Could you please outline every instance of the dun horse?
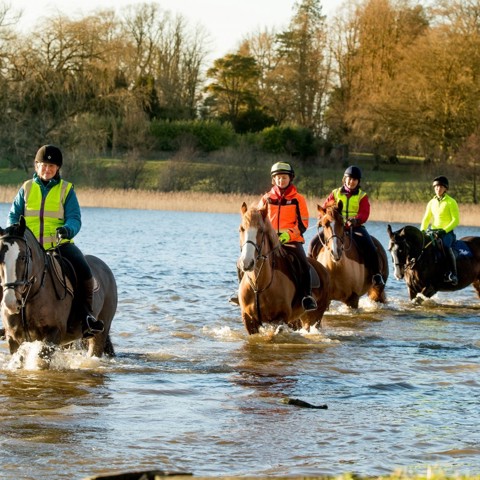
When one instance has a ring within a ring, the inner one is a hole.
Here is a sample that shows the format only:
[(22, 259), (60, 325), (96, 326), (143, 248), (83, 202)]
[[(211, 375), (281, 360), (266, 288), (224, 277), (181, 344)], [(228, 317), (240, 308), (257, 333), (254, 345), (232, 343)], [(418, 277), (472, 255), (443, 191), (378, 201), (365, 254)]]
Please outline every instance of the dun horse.
[[(370, 299), (377, 302), (386, 303), (385, 286), (375, 286), (372, 282), (372, 276), (374, 272), (370, 272), (366, 265), (362, 254), (350, 231), (345, 229), (342, 213), (342, 201), (337, 206), (334, 202), (325, 209), (318, 205), (319, 219), (318, 225), (323, 228), (323, 234), (320, 238), (320, 249), (311, 253), (327, 270), (330, 275), (330, 298), (344, 303), (351, 308), (358, 308), (360, 297), (367, 293)], [(379, 260), (380, 271), (385, 283), (388, 277), (388, 262), (385, 250), (378, 240), (372, 236), (373, 241), (376, 247)]]
[(431, 237), (414, 226), (408, 225), (394, 232), (389, 224), (387, 230), (390, 239), (389, 248), (394, 266), (394, 274), (397, 279), (404, 279), (407, 285), (410, 299), (415, 300), (419, 294), (429, 298), (439, 291), (454, 291), (462, 289), (472, 284), (480, 298), (480, 237), (469, 236), (461, 238), (453, 247), (457, 260), (458, 284), (454, 285), (444, 281), (445, 270), (447, 265), (442, 252), (436, 246)]
[(241, 254), (236, 265), (243, 274), (239, 289), (239, 300), (244, 326), (249, 334), (258, 333), (261, 324), (287, 324), (291, 329), (309, 328), (320, 324), (323, 315), (329, 304), (328, 293), (328, 274), (322, 265), (313, 259), (309, 259), (312, 281), (312, 293), (317, 303), (317, 310), (305, 312), (301, 305), (302, 293), (296, 288), (301, 281), (300, 275), (306, 272), (299, 272), (288, 246), (282, 245), (268, 218), (266, 209), (248, 208), (244, 202), (241, 208), (240, 242)]
[[(82, 338), (82, 317), (84, 312), (80, 301), (73, 297), (74, 283), (67, 276), (52, 255), (44, 250), (26, 225), (23, 216), (20, 223), (4, 229), (0, 228), (0, 279), (3, 296), (1, 300), (1, 312), (5, 337), (8, 341), (10, 353), (15, 353), (21, 344), (38, 340), (48, 345), (60, 346), (70, 344)], [(115, 355), (109, 334), (110, 326), (117, 308), (117, 291), (115, 279), (109, 267), (99, 258), (88, 255), (86, 257), (98, 286), (94, 296), (94, 315), (105, 323), (105, 330), (88, 339), (88, 356)]]

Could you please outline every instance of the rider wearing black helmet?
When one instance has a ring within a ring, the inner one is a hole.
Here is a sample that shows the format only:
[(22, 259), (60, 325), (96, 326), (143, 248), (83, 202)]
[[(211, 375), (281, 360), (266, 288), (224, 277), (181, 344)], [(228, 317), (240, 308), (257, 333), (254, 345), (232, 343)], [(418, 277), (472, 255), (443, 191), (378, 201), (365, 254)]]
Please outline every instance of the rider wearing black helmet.
[(459, 210), (457, 202), (451, 196), (446, 193), (449, 188), (449, 182), (447, 177), (443, 176), (439, 176), (433, 179), (433, 185), (435, 192), (435, 196), (428, 202), (421, 224), (421, 230), (425, 232), (431, 224), (430, 230), (435, 232), (436, 235), (442, 237), (443, 246), (447, 254), (450, 269), (446, 274), (444, 280), (453, 285), (457, 285), (458, 281), (457, 277), (456, 258), (452, 247), (456, 239), (454, 229), (459, 225)]
[[(345, 227), (351, 229), (359, 246), (363, 251), (366, 265), (373, 274), (372, 279), (373, 286), (384, 286), (384, 280), (382, 274), (381, 276), (377, 249), (364, 225), (368, 220), (370, 213), (370, 206), (368, 195), (360, 187), (360, 183), (362, 176), (361, 170), (358, 166), (352, 165), (346, 169), (344, 173), (341, 187), (333, 190), (325, 201), (322, 206), (324, 209), (329, 204), (333, 202), (338, 203), (341, 199), (343, 203), (342, 215), (345, 221)], [(320, 240), (317, 234), (310, 243), (308, 255), (313, 256), (318, 252)]]

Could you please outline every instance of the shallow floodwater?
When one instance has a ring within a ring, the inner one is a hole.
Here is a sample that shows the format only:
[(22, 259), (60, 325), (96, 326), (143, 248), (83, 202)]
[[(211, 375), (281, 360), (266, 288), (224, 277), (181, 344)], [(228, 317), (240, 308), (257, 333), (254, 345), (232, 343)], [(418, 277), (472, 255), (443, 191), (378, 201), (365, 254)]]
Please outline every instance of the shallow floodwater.
[[(440, 294), (423, 306), (410, 305), (405, 284), (390, 277), (387, 284), (388, 304), (377, 308), (364, 299), (356, 312), (334, 303), (319, 331), (310, 334), (285, 331), (275, 336), (271, 330), (248, 338), (241, 321), (239, 310), (226, 301), (236, 286), (235, 262), (238, 254), (238, 215), (83, 208), (83, 229), (76, 241), (84, 252), (96, 255), (108, 262), (117, 278), (120, 301), (111, 334), (117, 355), (115, 359), (87, 359), (82, 352), (57, 352), (50, 370), (38, 370), (35, 353), (38, 345), (26, 344), (26, 364), (9, 355), (5, 342), (0, 345), (0, 459), (2, 479), (80, 479), (90, 475), (114, 471), (157, 469), (192, 473), (196, 476), (291, 476), (336, 475), (348, 472), (364, 475), (384, 475), (402, 467), (412, 473), (425, 473), (430, 465), (448, 473), (477, 474), (480, 470), (480, 432), (477, 425), (480, 411), (480, 303), (471, 287), (454, 294)], [(329, 407), (325, 410), (305, 409), (282, 403), (286, 396)], [(370, 230), (387, 247), (386, 224), (370, 223)], [(0, 203), (0, 224), (4, 226), (8, 205)], [(458, 228), (458, 235), (480, 234), (479, 229)], [(310, 229), (306, 239), (313, 237), (316, 229)]]

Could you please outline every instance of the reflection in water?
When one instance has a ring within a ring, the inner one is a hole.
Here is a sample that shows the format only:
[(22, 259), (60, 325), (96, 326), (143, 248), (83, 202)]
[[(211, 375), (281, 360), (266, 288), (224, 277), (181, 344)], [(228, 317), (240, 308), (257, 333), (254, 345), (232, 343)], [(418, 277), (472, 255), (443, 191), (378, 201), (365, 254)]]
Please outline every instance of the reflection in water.
[[(306, 333), (267, 329), (252, 337), (246, 335), (238, 310), (226, 301), (236, 285), (235, 261), (238, 254), (238, 216), (149, 211), (84, 209), (83, 228), (77, 242), (84, 252), (97, 255), (111, 265), (119, 285), (119, 309), (112, 325), (112, 339), (118, 356), (113, 359), (89, 359), (75, 351), (57, 352), (50, 370), (38, 370), (38, 365), (21, 363), (9, 355), (5, 344), (0, 344), (0, 459), (3, 479), (76, 479), (111, 471), (156, 469), (193, 472), (196, 476), (240, 475), (245, 476), (335, 475), (351, 471), (363, 475), (386, 475), (400, 466), (424, 475), (428, 465), (436, 465), (448, 473), (478, 471), (480, 435), (473, 419), (478, 415), (479, 362), (478, 300), (470, 287), (451, 296), (440, 294), (421, 306), (411, 305), (404, 283), (390, 278), (387, 284), (388, 304), (378, 307), (363, 299), (357, 311), (333, 303), (319, 332)], [(285, 397), (298, 398), (313, 404), (328, 404), (328, 410), (303, 409), (281, 402)], [(386, 244), (386, 225), (372, 223), (371, 232)], [(5, 218), (7, 209), (0, 206), (0, 217)]]

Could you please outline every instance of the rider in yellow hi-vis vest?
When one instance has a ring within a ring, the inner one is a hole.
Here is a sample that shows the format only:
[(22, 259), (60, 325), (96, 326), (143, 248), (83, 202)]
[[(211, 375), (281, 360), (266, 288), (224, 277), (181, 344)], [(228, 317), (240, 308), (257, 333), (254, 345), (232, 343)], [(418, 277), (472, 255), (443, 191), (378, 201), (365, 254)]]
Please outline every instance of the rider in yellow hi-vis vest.
[[(332, 191), (323, 204), (323, 209), (334, 200), (337, 205), (340, 199), (343, 204), (342, 215), (345, 221), (345, 228), (350, 229), (356, 240), (364, 255), (365, 263), (372, 273), (372, 283), (376, 286), (384, 286), (384, 281), (380, 269), (378, 254), (377, 249), (370, 235), (364, 225), (368, 220), (370, 213), (370, 204), (368, 196), (360, 187), (360, 183), (362, 176), (361, 170), (358, 166), (352, 165), (345, 170), (342, 181), (342, 186)], [(323, 231), (321, 234), (316, 236), (311, 240), (308, 252), (309, 256), (314, 256), (313, 252), (317, 250), (319, 245), (323, 239)]]
[(444, 280), (453, 285), (457, 285), (458, 281), (455, 254), (452, 247), (456, 240), (454, 230), (459, 224), (459, 208), (456, 200), (447, 194), (449, 187), (448, 177), (440, 176), (433, 179), (433, 186), (435, 191), (435, 195), (428, 203), (422, 220), (420, 229), (425, 232), (431, 224), (430, 230), (435, 231), (436, 235), (442, 237), (443, 246), (447, 254), (447, 259), (450, 269), (446, 274)]
[(73, 184), (62, 179), (60, 175), (60, 169), (63, 163), (63, 156), (61, 150), (53, 145), (44, 145), (37, 152), (34, 163), (35, 172), (32, 179), (25, 182), (19, 190), (12, 204), (7, 221), (7, 226), (18, 223), (23, 215), (27, 225), (45, 250), (57, 247), (63, 257), (69, 260), (74, 268), (84, 297), (86, 313), (82, 325), (84, 337), (88, 338), (104, 330), (103, 322), (95, 318), (93, 314), (93, 303), (94, 281), (91, 270), (83, 254), (73, 241), (74, 236), (78, 233), (81, 227), (81, 215), (80, 208)]

